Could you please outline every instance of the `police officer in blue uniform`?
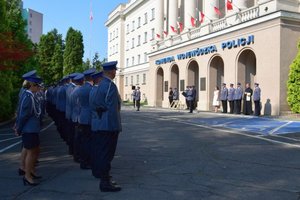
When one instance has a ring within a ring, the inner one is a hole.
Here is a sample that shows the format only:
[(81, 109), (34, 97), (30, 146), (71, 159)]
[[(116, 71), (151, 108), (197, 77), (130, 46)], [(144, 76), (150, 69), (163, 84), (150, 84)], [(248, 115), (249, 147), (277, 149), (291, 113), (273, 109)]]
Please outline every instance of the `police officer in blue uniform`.
[(222, 113), (227, 113), (227, 102), (228, 90), (226, 86), (226, 83), (223, 83), (223, 89), (222, 87), (220, 95), (220, 99), (222, 102), (222, 109), (223, 109)]
[(93, 175), (100, 178), (100, 183), (99, 187), (102, 192), (116, 192), (121, 190), (121, 187), (112, 183), (110, 175), (111, 163), (114, 157), (115, 151), (117, 146), (118, 136), (122, 129), (121, 125), (121, 121), (120, 108), (121, 102), (118, 90), (116, 85), (114, 84), (113, 79), (115, 78), (117, 67), (117, 60), (112, 62), (108, 62), (103, 64), (104, 75), (103, 79), (97, 88), (97, 91), (90, 98), (90, 104), (92, 111), (92, 121), (91, 128), (93, 132)]
[(230, 109), (230, 113), (233, 114), (234, 112), (234, 100), (235, 88), (233, 86), (235, 85), (231, 83), (229, 88), (228, 91), (228, 95), (227, 99), (229, 103)]
[(191, 86), (189, 86), (187, 91), (186, 94), (187, 97), (186, 98), (188, 103), (189, 113), (192, 113), (194, 108), (194, 98), (195, 98), (193, 90)]
[(18, 108), (16, 121), (15, 126), (15, 131), (17, 135), (22, 135), (23, 146), (26, 152), (25, 165), (25, 174), (23, 180), (24, 185), (35, 186), (39, 184), (32, 179), (39, 176), (34, 175), (35, 169), (35, 165), (39, 152), (39, 146), (40, 142), (39, 140), (40, 124), (40, 120), (41, 110), (39, 102), (34, 95), (34, 93), (38, 92), (40, 88), (39, 84), (43, 81), (35, 75), (23, 76), (23, 78), (28, 82), (24, 84), (25, 91), (22, 94), (19, 107)]
[(243, 95), (243, 90), (241, 86), (241, 83), (237, 83), (237, 87), (235, 91), (234, 98), (235, 103), (234, 106), (235, 110), (235, 114), (241, 114), (241, 102)]
[(80, 140), (80, 151), (79, 149), (80, 157), (80, 168), (83, 169), (89, 169), (91, 168), (90, 157), (91, 152), (90, 148), (91, 132), (91, 110), (89, 104), (89, 95), (91, 90), (93, 86), (93, 79), (91, 75), (97, 70), (94, 67), (83, 72), (85, 80), (85, 83), (78, 90), (78, 104), (80, 108), (79, 113), (78, 128), (78, 132)]
[(254, 111), (255, 116), (260, 116), (261, 114), (260, 99), (261, 101), (261, 90), (258, 83), (255, 83), (255, 86), (253, 94), (253, 99), (255, 106), (255, 113)]

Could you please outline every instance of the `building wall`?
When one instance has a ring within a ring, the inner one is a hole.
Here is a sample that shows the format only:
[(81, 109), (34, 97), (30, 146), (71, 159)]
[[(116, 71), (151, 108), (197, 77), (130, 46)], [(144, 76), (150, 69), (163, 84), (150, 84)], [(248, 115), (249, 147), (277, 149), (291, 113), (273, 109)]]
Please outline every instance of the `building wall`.
[(23, 18), (26, 20), (27, 24), (26, 30), (28, 35), (28, 38), (34, 43), (39, 43), (41, 35), (42, 35), (43, 31), (43, 14), (40, 13), (31, 9), (23, 9)]

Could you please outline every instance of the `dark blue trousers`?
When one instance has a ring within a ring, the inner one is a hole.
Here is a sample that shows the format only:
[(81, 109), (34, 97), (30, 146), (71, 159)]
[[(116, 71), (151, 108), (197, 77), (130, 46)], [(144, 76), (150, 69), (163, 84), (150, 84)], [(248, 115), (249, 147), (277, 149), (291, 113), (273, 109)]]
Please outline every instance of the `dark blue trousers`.
[(117, 145), (118, 138), (119, 132), (98, 131), (93, 133), (92, 134), (92, 139), (93, 143), (92, 148), (92, 171), (93, 175), (97, 178), (100, 178), (102, 182), (103, 181), (109, 180), (109, 178), (111, 167), (111, 163), (114, 157)]
[(80, 124), (78, 128), (79, 129), (78, 131), (80, 139), (80, 155), (81, 163), (85, 165), (90, 165), (91, 159), (91, 129), (90, 125), (86, 125)]

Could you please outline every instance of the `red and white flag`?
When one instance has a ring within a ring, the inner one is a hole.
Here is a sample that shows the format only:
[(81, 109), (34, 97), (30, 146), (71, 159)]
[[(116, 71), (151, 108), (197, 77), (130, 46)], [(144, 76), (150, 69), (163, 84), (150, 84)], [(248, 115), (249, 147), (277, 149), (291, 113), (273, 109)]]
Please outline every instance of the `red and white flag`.
[(177, 21), (177, 24), (180, 30), (181, 33), (183, 30), (183, 23)]
[(167, 31), (163, 31), (163, 32), (167, 38), (168, 35), (168, 32)]
[(216, 7), (214, 7), (214, 11), (220, 16), (221, 16), (221, 14), (220, 10)]
[(156, 34), (157, 38), (161, 38), (160, 34)]
[(233, 6), (231, 1), (227, 0), (226, 4), (227, 10), (233, 10)]
[(177, 33), (177, 31), (174, 26), (170, 26), (171, 30), (175, 33)]
[(93, 13), (91, 9), (90, 14), (90, 18), (89, 16), (91, 22), (92, 20), (93, 22)]
[(193, 17), (191, 17), (191, 21), (192, 27), (195, 27), (196, 25), (196, 19)]
[(201, 10), (199, 14), (200, 14), (200, 15), (199, 19), (200, 17), (199, 22), (201, 23), (205, 22), (204, 21), (205, 16), (203, 12)]

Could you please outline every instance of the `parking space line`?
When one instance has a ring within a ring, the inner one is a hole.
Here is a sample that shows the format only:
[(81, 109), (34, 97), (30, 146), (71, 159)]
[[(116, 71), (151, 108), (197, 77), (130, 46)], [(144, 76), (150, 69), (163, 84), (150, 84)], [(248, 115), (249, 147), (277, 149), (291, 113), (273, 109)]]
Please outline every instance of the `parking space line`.
[(0, 140), (0, 144), (2, 142), (4, 142), (16, 139), (20, 138), (22, 136), (19, 136), (15, 137), (2, 140)]
[(272, 129), (268, 134), (272, 135), (277, 131), (286, 126), (292, 123), (292, 121), (290, 121), (280, 126), (275, 128), (276, 129)]

